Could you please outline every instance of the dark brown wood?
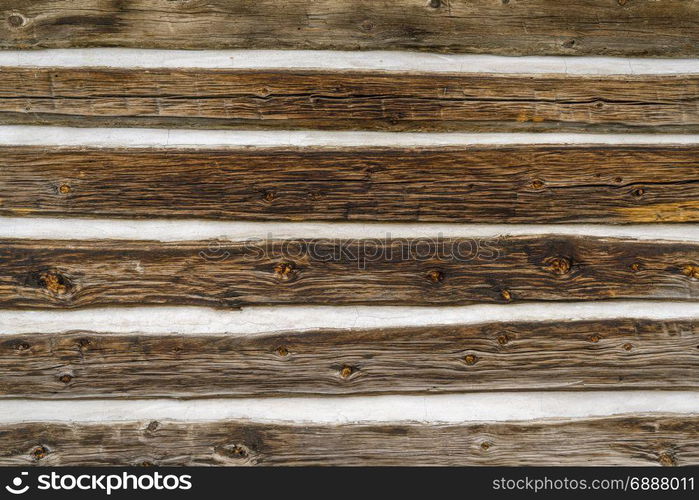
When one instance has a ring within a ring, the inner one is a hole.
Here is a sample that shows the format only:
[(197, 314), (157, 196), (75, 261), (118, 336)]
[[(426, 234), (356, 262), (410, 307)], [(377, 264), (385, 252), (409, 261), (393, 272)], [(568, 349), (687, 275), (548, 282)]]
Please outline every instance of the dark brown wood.
[(699, 75), (620, 75), (616, 76), (505, 74), (460, 74), (365, 71), (174, 69), (4, 68), (0, 72), (0, 123), (57, 124), (80, 126), (140, 126), (238, 128), (409, 130), (423, 131), (612, 131), (699, 132)]
[(0, 396), (35, 398), (122, 397), (197, 397), (428, 392), (504, 390), (657, 389), (699, 389), (699, 326), (693, 321), (605, 320), (601, 321), (498, 323), (461, 326), (431, 326), (410, 328), (302, 331), (250, 336), (226, 335), (177, 335), (108, 334), (82, 331), (57, 334), (8, 335), (0, 343)]
[(360, 466), (383, 465), (480, 465), (503, 466), (601, 465), (645, 466), (699, 465), (699, 418), (695, 415), (641, 415), (527, 422), (442, 424), (390, 423), (336, 425), (322, 424), (278, 424), (246, 421), (178, 422), (167, 421), (96, 423), (25, 423), (0, 425), (0, 466), (10, 466), (195, 465), (347, 465)]
[(595, 222), (616, 223), (660, 222), (699, 222), (699, 146), (638, 146), (542, 146), (520, 145), (427, 148), (281, 149), (153, 149), (1, 147), (2, 171), (0, 178), (0, 214), (9, 215), (149, 218), (154, 217), (289, 221), (310, 220), (353, 221), (539, 223)]
[(133, 0), (127, 1), (95, 0), (4, 0), (0, 9), (0, 48), (111, 46), (199, 49), (207, 48), (278, 49), (399, 49), (508, 54), (606, 55), (678, 57), (699, 55), (699, 6), (692, 0), (581, 0), (574, 3), (543, 0), (405, 0), (397, 1), (379, 0), (259, 0), (253, 3), (242, 0), (172, 1)]
[(67, 308), (104, 305), (189, 304), (232, 307), (259, 304), (461, 304), (473, 302), (491, 302), (623, 299), (696, 299), (699, 295), (699, 243), (689, 242), (646, 241), (551, 235), (508, 237), (485, 240), (414, 239), (374, 240), (249, 240), (244, 242), (12, 240), (0, 240), (0, 307), (34, 307)]

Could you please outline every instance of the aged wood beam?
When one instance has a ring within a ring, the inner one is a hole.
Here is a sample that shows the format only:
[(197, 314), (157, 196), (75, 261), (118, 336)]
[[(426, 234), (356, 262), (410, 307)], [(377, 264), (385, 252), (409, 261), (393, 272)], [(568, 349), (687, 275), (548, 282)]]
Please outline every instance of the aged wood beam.
[(231, 307), (259, 304), (354, 304), (445, 305), (478, 302), (496, 302), (622, 299), (676, 299), (695, 300), (699, 295), (699, 243), (637, 240), (573, 236), (547, 235), (478, 239), (302, 240), (195, 241), (169, 242), (142, 241), (0, 240), (0, 307), (65, 308), (106, 305), (186, 304)]
[(699, 7), (694, 1), (678, 0), (649, 1), (643, 0), (584, 0), (573, 3), (542, 0), (404, 0), (400, 1), (372, 0), (261, 0), (249, 2), (243, 0), (173, 1), (134, 0), (115, 2), (111, 0), (81, 0), (78, 4), (70, 0), (4, 0), (0, 9), (0, 49), (55, 47), (117, 46), (181, 49), (397, 49), (524, 55), (528, 54), (690, 57), (699, 54)]
[(193, 465), (358, 465), (453, 465), (531, 466), (571, 465), (666, 466), (699, 464), (699, 417), (695, 415), (627, 415), (584, 419), (448, 424), (384, 423), (331, 425), (315, 424), (266, 423), (250, 421), (180, 422), (173, 421), (82, 423), (55, 423), (38, 421), (29, 423), (0, 424), (0, 466), (14, 466)]
[(699, 132), (699, 75), (614, 75), (421, 73), (376, 71), (298, 70), (153, 69), (32, 68), (3, 67), (0, 73), (0, 123), (37, 124), (59, 124), (81, 126), (134, 126), (236, 128), (407, 130), (421, 131), (604, 131)]
[(313, 220), (350, 221), (541, 223), (597, 222), (608, 223), (670, 222), (699, 222), (699, 145), (598, 145), (541, 145), (475, 146), (418, 148), (396, 147), (374, 148), (271, 148), (141, 149), (23, 146), (1, 146), (2, 172), (0, 179), (0, 214), (10, 216), (148, 217), (197, 218), (228, 220), (289, 221)]
[(254, 336), (165, 334), (161, 335), (95, 333), (86, 331), (51, 334), (5, 335), (0, 344), (0, 396), (35, 398), (124, 397), (201, 397), (433, 392), (505, 390), (658, 389), (699, 389), (699, 326), (693, 321), (617, 320), (511, 323), (376, 329), (297, 331)]

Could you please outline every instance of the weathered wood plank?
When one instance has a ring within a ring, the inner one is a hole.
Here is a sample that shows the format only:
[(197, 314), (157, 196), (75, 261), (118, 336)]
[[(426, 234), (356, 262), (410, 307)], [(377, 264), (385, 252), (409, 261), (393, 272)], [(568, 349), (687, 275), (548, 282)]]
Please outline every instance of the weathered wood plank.
[(4, 240), (0, 242), (0, 307), (34, 307), (67, 308), (104, 305), (183, 304), (232, 307), (259, 304), (455, 304), (489, 302), (621, 299), (696, 299), (699, 295), (699, 244), (694, 242), (668, 242), (551, 235), (504, 237), (488, 240), (450, 239), (336, 240), (250, 240), (242, 242), (196, 242), (28, 240)]
[(262, 0), (252, 3), (239, 0), (218, 0), (175, 2), (164, 0), (135, 0), (115, 2), (111, 0), (81, 0), (79, 6), (69, 0), (5, 0), (0, 9), (0, 48), (112, 46), (200, 49), (208, 48), (319, 49), (397, 49), (489, 53), (513, 55), (540, 54), (650, 56), (676, 57), (699, 55), (699, 8), (694, 1), (680, 0), (649, 1), (643, 0), (582, 0), (574, 3), (539, 0), (433, 0), (373, 1), (365, 0)]
[(153, 217), (288, 221), (292, 220), (437, 222), (544, 223), (591, 222), (618, 223), (699, 221), (699, 146), (621, 145), (545, 146), (519, 145), (427, 148), (279, 149), (141, 149), (11, 146), (1, 147), (0, 214), (11, 216), (31, 215), (147, 218)]
[(693, 321), (665, 321), (620, 319), (603, 321), (500, 323), (454, 326), (432, 326), (407, 328), (286, 332), (257, 336), (108, 334), (82, 331), (57, 334), (7, 335), (0, 343), (0, 396), (33, 398), (259, 396), (299, 394), (334, 394), (567, 389), (699, 389), (699, 326)]
[(695, 415), (640, 415), (526, 422), (442, 424), (386, 423), (337, 425), (266, 423), (247, 421), (188, 422), (36, 423), (0, 424), (0, 466), (27, 466), (34, 465), (60, 466), (115, 465), (309, 465), (490, 465), (495, 466), (612, 465), (699, 465), (699, 418)]
[(462, 74), (316, 70), (135, 69), (54, 68), (3, 68), (0, 74), (0, 123), (59, 124), (81, 126), (152, 126), (220, 128), (349, 129), (439, 131), (524, 131), (528, 130), (699, 132), (699, 75), (628, 75), (606, 76), (554, 74), (546, 75), (516, 74)]

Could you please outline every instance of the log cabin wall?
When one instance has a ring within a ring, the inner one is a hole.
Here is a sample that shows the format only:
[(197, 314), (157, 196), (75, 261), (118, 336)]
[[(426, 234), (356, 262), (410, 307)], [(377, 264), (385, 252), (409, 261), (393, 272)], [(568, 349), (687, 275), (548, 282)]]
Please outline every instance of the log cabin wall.
[(699, 465), (699, 4), (687, 0), (586, 0), (573, 4), (543, 0), (454, 0), (348, 1), (258, 0), (122, 1), (6, 0), (0, 11), (0, 465)]

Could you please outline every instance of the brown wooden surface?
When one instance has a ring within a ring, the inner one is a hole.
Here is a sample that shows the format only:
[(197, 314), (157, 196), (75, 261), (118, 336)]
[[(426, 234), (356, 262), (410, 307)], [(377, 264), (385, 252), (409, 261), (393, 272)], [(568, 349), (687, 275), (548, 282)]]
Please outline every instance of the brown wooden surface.
[(57, 124), (80, 126), (150, 126), (224, 128), (345, 129), (440, 131), (622, 131), (699, 132), (699, 75), (623, 75), (619, 76), (502, 74), (431, 74), (371, 71), (168, 69), (8, 68), (0, 70), (0, 123)]
[(259, 0), (253, 3), (242, 0), (200, 0), (176, 2), (165, 0), (132, 0), (128, 1), (98, 0), (4, 0), (0, 8), (0, 48), (114, 46), (200, 49), (204, 48), (277, 49), (399, 49), (507, 54), (512, 55), (535, 54), (653, 56), (696, 56), (699, 52), (699, 6), (692, 0), (581, 0), (574, 3), (543, 0), (404, 0), (398, 1), (378, 0)]
[(619, 299), (696, 299), (699, 295), (699, 243), (646, 241), (550, 235), (542, 236), (503, 237), (489, 240), (278, 240), (237, 242), (205, 242), (1, 240), (0, 245), (0, 306), (66, 308), (104, 305), (191, 304), (232, 307), (259, 304), (460, 304), (472, 302), (499, 302)]
[(0, 179), (0, 214), (7, 215), (151, 218), (155, 217), (287, 221), (311, 220), (356, 221), (536, 223), (599, 222), (608, 223), (699, 222), (699, 146), (623, 145), (544, 146), (518, 145), (426, 148), (365, 148), (343, 149), (322, 148), (280, 149), (136, 149), (1, 146), (2, 172)]
[(699, 389), (699, 327), (693, 321), (654, 321), (621, 319), (600, 321), (508, 323), (380, 329), (297, 331), (255, 336), (217, 335), (155, 335), (76, 332), (53, 334), (6, 335), (0, 343), (0, 396), (32, 398), (124, 397), (198, 397), (473, 391), (503, 390), (590, 389)]
[(113, 423), (24, 423), (0, 425), (0, 466), (57, 465), (342, 465), (500, 465), (504, 466), (603, 465), (699, 465), (699, 418), (695, 415), (647, 415), (525, 422), (442, 424), (392, 423), (331, 425), (313, 424), (279, 424), (244, 421), (186, 422), (153, 421)]

